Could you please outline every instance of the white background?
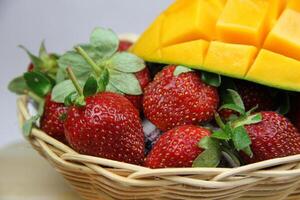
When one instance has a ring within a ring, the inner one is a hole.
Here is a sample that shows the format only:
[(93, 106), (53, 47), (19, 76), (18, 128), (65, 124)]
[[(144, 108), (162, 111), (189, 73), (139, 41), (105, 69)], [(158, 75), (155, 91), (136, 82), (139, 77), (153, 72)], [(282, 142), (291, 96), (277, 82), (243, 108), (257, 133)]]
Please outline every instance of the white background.
[(40, 43), (45, 38), (48, 51), (62, 52), (68, 49), (73, 45), (78, 43), (87, 41), (89, 34), (94, 27), (99, 26), (111, 28), (118, 33), (126, 33), (130, 32), (137, 33), (141, 33), (150, 23), (172, 0), (0, 0), (0, 102), (0, 149), (6, 145), (11, 143), (15, 143), (23, 139), (19, 129), (16, 114), (16, 96), (8, 92), (6, 88), (9, 81), (14, 77), (24, 72), (29, 62), (27, 55), (20, 49), (16, 47), (21, 43), (36, 54)]

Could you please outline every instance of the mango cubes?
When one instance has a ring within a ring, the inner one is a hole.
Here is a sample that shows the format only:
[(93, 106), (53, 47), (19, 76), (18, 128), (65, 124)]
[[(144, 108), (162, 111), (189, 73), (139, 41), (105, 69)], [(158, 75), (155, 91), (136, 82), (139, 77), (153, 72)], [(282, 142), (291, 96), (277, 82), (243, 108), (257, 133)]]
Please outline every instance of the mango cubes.
[(262, 84), (287, 90), (296, 91), (300, 91), (300, 0), (177, 0), (165, 11), (158, 17), (148, 30), (145, 31), (132, 49), (133, 52), (147, 61), (169, 64), (178, 64), (223, 75), (256, 82)]

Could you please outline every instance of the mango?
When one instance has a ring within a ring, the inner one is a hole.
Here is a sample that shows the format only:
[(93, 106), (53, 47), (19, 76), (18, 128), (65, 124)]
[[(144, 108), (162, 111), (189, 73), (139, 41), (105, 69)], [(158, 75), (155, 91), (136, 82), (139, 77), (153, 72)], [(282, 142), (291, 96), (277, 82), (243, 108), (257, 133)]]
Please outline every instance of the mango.
[(292, 91), (300, 91), (300, 0), (176, 0), (170, 7), (165, 10), (141, 36), (131, 51), (145, 60), (160, 63), (184, 65), (196, 69), (217, 73), (222, 75), (246, 80), (255, 82), (269, 86)]

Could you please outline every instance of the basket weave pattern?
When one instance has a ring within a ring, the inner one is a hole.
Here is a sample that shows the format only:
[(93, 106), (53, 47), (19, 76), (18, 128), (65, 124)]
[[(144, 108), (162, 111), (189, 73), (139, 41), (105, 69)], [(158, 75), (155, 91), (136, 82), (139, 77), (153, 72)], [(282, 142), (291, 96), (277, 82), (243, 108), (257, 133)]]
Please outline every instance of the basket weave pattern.
[[(300, 155), (270, 160), (233, 169), (229, 168), (182, 168), (152, 169), (111, 160), (78, 154), (69, 147), (52, 138), (42, 131), (34, 127), (28, 142), (60, 173), (64, 176), (81, 197), (87, 200), (136, 199), (163, 200), (167, 199), (190, 200), (229, 200), (233, 199), (244, 200), (263, 200), (267, 199), (274, 200), (300, 200)], [(19, 120), (22, 126), (24, 121), (30, 118), (27, 106), (29, 101), (25, 95), (18, 98)]]

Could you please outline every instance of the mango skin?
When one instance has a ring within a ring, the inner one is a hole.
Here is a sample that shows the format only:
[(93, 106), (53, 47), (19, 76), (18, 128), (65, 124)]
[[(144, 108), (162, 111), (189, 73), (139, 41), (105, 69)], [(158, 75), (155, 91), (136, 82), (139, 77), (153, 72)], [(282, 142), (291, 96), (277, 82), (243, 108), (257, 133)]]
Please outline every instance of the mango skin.
[(226, 76), (242, 79), (281, 89), (300, 92), (300, 0), (176, 0), (170, 7), (165, 10), (141, 36), (131, 50), (134, 53), (147, 61), (161, 63), (182, 65), (201, 70), (212, 72)]

